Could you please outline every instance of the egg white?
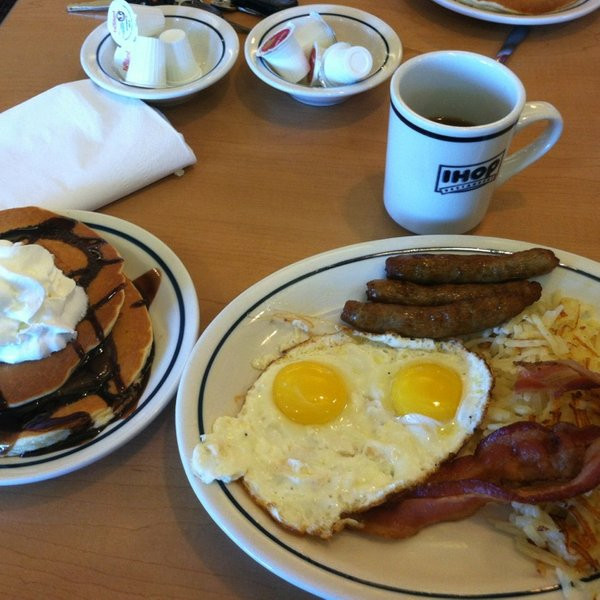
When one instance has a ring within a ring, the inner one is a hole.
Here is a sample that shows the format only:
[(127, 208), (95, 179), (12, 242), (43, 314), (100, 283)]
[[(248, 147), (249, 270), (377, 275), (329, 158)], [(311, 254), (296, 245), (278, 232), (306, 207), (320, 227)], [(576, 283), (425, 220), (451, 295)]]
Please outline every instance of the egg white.
[[(327, 538), (347, 525), (356, 524), (349, 516), (382, 502), (391, 494), (415, 485), (434, 472), (443, 461), (458, 451), (482, 419), (492, 385), (492, 376), (485, 362), (456, 341), (439, 342), (427, 339), (409, 339), (389, 334), (379, 335), (343, 331), (311, 339), (289, 350), (265, 369), (247, 392), (241, 411), (234, 417), (224, 416), (217, 419), (211, 433), (204, 435), (195, 449), (192, 460), (193, 469), (203, 482), (242, 480), (252, 497), (280, 523), (294, 531)], [(305, 425), (292, 422), (275, 405), (271, 392), (275, 376), (286, 364), (305, 359), (322, 363), (336, 369), (342, 376), (350, 393), (348, 404), (339, 416), (322, 425)], [(460, 374), (463, 385), (462, 396), (454, 419), (447, 424), (417, 414), (397, 416), (388, 398), (391, 380), (400, 367), (414, 361), (438, 362), (454, 369)]]

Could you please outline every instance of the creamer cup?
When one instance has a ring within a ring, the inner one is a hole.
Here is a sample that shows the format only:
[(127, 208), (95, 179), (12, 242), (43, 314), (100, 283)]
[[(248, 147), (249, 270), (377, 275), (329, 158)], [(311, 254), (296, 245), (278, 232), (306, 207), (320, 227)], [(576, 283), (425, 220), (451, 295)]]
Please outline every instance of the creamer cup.
[(318, 12), (312, 10), (306, 18), (298, 19), (294, 22), (294, 35), (298, 41), (303, 51), (308, 56), (313, 50), (315, 42), (324, 50), (336, 42), (336, 36), (333, 30)]
[(117, 45), (122, 46), (127, 46), (133, 44), (139, 36), (152, 36), (161, 32), (165, 26), (165, 15), (159, 8), (142, 5), (132, 5), (123, 0), (113, 0), (109, 6), (107, 17), (107, 27), (111, 36)]
[(309, 56), (309, 62), (310, 70), (307, 77), (310, 87), (323, 87), (322, 74), (322, 61), (323, 51), (317, 42), (315, 42)]
[(129, 49), (120, 46), (116, 46), (113, 58), (113, 63), (116, 68), (123, 78), (125, 78), (127, 71), (129, 67), (130, 55)]
[(138, 36), (135, 42), (130, 47), (130, 58), (129, 67), (126, 73), (125, 79), (126, 83), (142, 87), (157, 88), (166, 87), (167, 83), (166, 78), (166, 62), (165, 45), (160, 39), (151, 37), (142, 36)]
[(290, 23), (276, 32), (265, 41), (258, 49), (257, 56), (266, 61), (280, 77), (292, 83), (297, 83), (307, 75), (310, 69), (308, 60), (294, 34), (294, 24)]
[(198, 78), (202, 75), (202, 70), (196, 61), (186, 32), (180, 29), (170, 29), (163, 31), (158, 38), (165, 44), (166, 62), (166, 71), (167, 83), (170, 85), (180, 85), (194, 80)]
[(328, 48), (323, 55), (323, 75), (327, 83), (331, 85), (346, 85), (354, 83), (368, 76), (373, 66), (373, 61), (371, 53), (365, 48), (361, 46), (352, 46), (346, 42), (338, 42)]

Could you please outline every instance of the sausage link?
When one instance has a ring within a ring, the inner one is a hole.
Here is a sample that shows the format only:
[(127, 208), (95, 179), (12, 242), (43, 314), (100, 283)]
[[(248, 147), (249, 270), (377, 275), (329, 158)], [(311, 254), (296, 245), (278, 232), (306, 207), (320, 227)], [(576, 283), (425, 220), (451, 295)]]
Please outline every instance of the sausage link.
[(559, 264), (559, 260), (550, 249), (534, 248), (511, 254), (471, 254), (467, 255), (447, 254), (412, 254), (391, 256), (386, 261), (386, 273), (389, 278), (406, 280), (422, 284), (453, 283), (480, 283), (499, 282), (517, 279), (525, 279), (548, 273)]
[(371, 301), (406, 305), (429, 306), (443, 305), (463, 300), (479, 298), (487, 296), (521, 294), (526, 293), (533, 283), (527, 280), (520, 280), (498, 283), (488, 283), (440, 284), (424, 285), (402, 280), (379, 279), (367, 282), (367, 298)]
[(481, 298), (460, 301), (440, 306), (406, 306), (395, 304), (361, 302), (350, 300), (345, 303), (341, 318), (345, 322), (361, 330), (376, 333), (392, 332), (408, 337), (421, 337), (437, 339), (474, 333), (500, 324), (518, 314), (541, 296), (541, 284), (532, 281), (533, 285), (525, 294), (515, 295), (488, 296)]

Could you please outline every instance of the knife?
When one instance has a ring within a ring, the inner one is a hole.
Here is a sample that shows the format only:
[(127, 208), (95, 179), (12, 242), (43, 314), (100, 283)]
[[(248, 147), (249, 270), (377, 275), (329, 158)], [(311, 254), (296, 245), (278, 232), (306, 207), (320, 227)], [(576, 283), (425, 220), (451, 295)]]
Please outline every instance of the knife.
[(294, 7), (298, 5), (298, 0), (214, 0), (214, 4), (219, 6), (219, 3), (225, 3), (230, 5), (238, 10), (262, 16), (266, 16), (285, 9)]
[(508, 59), (513, 53), (517, 47), (527, 36), (531, 30), (531, 26), (517, 25), (511, 29), (503, 44), (495, 57), (498, 62), (505, 64)]
[[(297, 0), (215, 0), (213, 2), (198, 0), (187, 1), (167, 0), (128, 0), (134, 4), (143, 4), (152, 6), (167, 5), (190, 5), (196, 8), (203, 9), (221, 15), (221, 9), (228, 10), (239, 10), (262, 16), (265, 16), (284, 9), (297, 5)], [(84, 1), (72, 3), (67, 5), (67, 12), (73, 12), (99, 11), (108, 10), (111, 0), (84, 0)]]

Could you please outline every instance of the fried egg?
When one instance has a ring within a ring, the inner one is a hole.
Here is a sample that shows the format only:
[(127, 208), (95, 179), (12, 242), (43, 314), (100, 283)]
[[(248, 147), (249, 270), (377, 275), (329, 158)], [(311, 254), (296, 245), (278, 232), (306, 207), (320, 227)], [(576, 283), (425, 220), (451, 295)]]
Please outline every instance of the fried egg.
[(193, 471), (204, 482), (241, 480), (254, 500), (282, 525), (296, 532), (327, 538), (347, 526), (357, 525), (351, 515), (381, 503), (390, 495), (420, 483), (446, 459), (456, 453), (470, 436), (483, 417), (492, 385), (492, 375), (485, 362), (456, 341), (438, 341), (342, 331), (313, 338), (290, 349), (265, 368), (248, 391), (239, 415), (218, 417), (210, 433), (203, 435), (193, 454)]

